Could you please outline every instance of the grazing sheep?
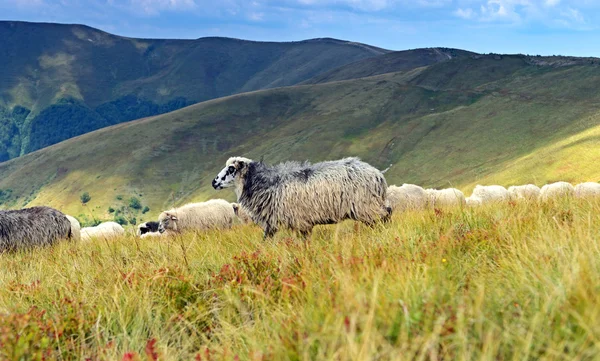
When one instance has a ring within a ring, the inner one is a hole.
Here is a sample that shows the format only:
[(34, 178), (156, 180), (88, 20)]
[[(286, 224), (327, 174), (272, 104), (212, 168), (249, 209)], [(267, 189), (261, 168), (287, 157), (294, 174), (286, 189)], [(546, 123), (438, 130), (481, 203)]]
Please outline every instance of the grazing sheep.
[(226, 162), (226, 166), (211, 183), (215, 190), (235, 186), (238, 202), (250, 212), (252, 220), (263, 228), (265, 238), (273, 236), (281, 226), (297, 231), (306, 237), (315, 225), (324, 224), (334, 224), (350, 218), (371, 225), (380, 220), (387, 221), (391, 214), (391, 208), (386, 206), (387, 183), (381, 172), (370, 165), (354, 157), (311, 164), (307, 162), (287, 162), (272, 166), (240, 157), (232, 157)]
[(471, 197), (467, 197), (465, 200), (467, 206), (472, 207), (480, 206), (483, 204), (483, 200), (480, 198), (476, 196), (469, 196)]
[(76, 241), (80, 241), (81, 239), (81, 227), (79, 221), (75, 218), (69, 215), (65, 215), (69, 221), (71, 225), (71, 239)]
[(472, 193), (471, 197), (475, 197), (480, 199), (482, 204), (486, 204), (493, 203), (503, 202), (508, 200), (508, 191), (504, 187), (497, 185), (484, 186), (480, 185), (476, 185)]
[(559, 181), (554, 183), (544, 185), (541, 189), (540, 193), (540, 197), (542, 201), (546, 202), (552, 200), (573, 195), (574, 191), (574, 187), (568, 182)]
[(234, 210), (235, 215), (239, 218), (241, 222), (245, 224), (252, 223), (252, 220), (247, 210), (242, 207), (239, 203), (231, 203), (232, 206)]
[(137, 232), (138, 236), (141, 236), (147, 233), (156, 233), (158, 232), (159, 224), (158, 222), (150, 221), (148, 222), (142, 223), (138, 226), (138, 230)]
[(427, 201), (427, 196), (424, 189), (419, 186), (411, 184), (404, 184), (400, 187), (392, 185), (387, 188), (387, 196), (388, 202), (393, 211), (404, 211), (409, 209), (413, 209), (417, 210), (425, 208)]
[(230, 229), (235, 218), (234, 210), (230, 203), (221, 199), (214, 199), (204, 202), (187, 204), (181, 207), (162, 212), (159, 217), (159, 232), (164, 233), (165, 231), (180, 232), (191, 230), (222, 229)]
[(94, 227), (85, 227), (81, 229), (81, 239), (84, 241), (88, 241), (94, 238), (102, 238), (106, 239), (119, 237), (125, 235), (125, 231), (123, 227), (119, 224), (115, 222), (109, 221), (100, 224)]
[(590, 199), (600, 197), (600, 184), (595, 182), (586, 182), (578, 184), (574, 187), (574, 194), (576, 198), (583, 198)]
[(459, 189), (453, 188), (441, 189), (443, 190), (429, 189), (425, 190), (426, 194), (428, 197), (428, 205), (432, 207), (449, 207), (466, 205), (466, 200), (464, 194)]
[(10, 252), (40, 246), (47, 246), (52, 245), (61, 240), (70, 239), (72, 236), (71, 230), (72, 226), (69, 220), (64, 214), (57, 210), (49, 207), (41, 206), (16, 210), (0, 211), (0, 252)]
[(515, 201), (520, 200), (537, 201), (540, 197), (540, 192), (541, 192), (540, 188), (535, 185), (531, 184), (515, 186), (510, 186), (508, 189), (509, 199)]

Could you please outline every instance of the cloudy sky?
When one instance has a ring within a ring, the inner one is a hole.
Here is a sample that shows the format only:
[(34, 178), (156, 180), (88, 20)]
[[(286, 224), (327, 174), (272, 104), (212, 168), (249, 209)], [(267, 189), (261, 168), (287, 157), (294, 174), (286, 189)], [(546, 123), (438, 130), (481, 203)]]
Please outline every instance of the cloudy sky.
[(586, 56), (600, 56), (600, 1), (596, 0), (187, 0), (0, 0), (0, 19), (85, 24), (115, 34), (133, 37), (170, 38), (196, 38), (208, 36), (223, 36), (254, 40), (287, 41), (321, 37), (330, 37), (361, 42), (394, 50), (436, 46), (453, 47), (480, 52), (519, 53), (549, 55), (556, 54)]

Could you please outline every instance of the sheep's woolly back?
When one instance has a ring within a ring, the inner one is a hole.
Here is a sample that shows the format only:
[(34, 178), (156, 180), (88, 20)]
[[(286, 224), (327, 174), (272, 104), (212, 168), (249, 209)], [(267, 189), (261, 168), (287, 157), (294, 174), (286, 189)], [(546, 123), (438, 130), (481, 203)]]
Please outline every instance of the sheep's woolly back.
[(93, 238), (97, 238), (110, 239), (126, 235), (123, 227), (119, 224), (115, 222), (109, 221), (100, 224), (94, 227), (85, 227), (81, 229), (81, 237), (82, 241), (88, 241)]
[(403, 184), (402, 186), (390, 185), (387, 189), (387, 199), (389, 204), (393, 211), (402, 211), (412, 209), (416, 210), (425, 209), (427, 201), (427, 196), (424, 189), (419, 186), (411, 184)]
[(69, 221), (71, 225), (71, 239), (76, 241), (80, 241), (81, 239), (81, 227), (79, 221), (75, 218), (69, 215), (65, 215)]
[(482, 186), (477, 184), (472, 193), (472, 197), (476, 197), (480, 199), (483, 205), (484, 204), (507, 201), (508, 199), (508, 191), (504, 187), (497, 185)]
[(566, 197), (572, 196), (574, 192), (574, 187), (570, 183), (561, 181), (545, 185), (541, 188), (540, 195), (541, 200), (545, 202), (548, 201)]
[(241, 222), (245, 224), (252, 223), (252, 219), (251, 219), (250, 215), (246, 209), (238, 203), (231, 203), (232, 206), (234, 210), (235, 215), (239, 218)]
[(515, 201), (520, 200), (537, 201), (540, 197), (540, 192), (541, 192), (540, 188), (535, 185), (531, 184), (515, 186), (510, 186), (508, 189), (509, 199)]
[(253, 220), (265, 230), (265, 235), (274, 232), (280, 226), (303, 232), (309, 232), (315, 225), (336, 223), (348, 218), (371, 224), (377, 221), (389, 217), (389, 210), (386, 204), (387, 183), (380, 171), (356, 158), (345, 158), (340, 160), (322, 162), (316, 164), (293, 162), (286, 162), (271, 167), (257, 161), (250, 163), (240, 178), (241, 191), (238, 195), (238, 202), (249, 211)]
[(574, 193), (575, 197), (580, 198), (585, 198), (589, 199), (593, 198), (600, 197), (600, 184), (595, 182), (586, 182), (578, 184), (574, 187)]
[(13, 251), (39, 246), (48, 246), (62, 240), (71, 238), (71, 224), (66, 216), (58, 210), (48, 207), (32, 207), (19, 210), (0, 211), (0, 252)]
[(459, 190), (455, 188), (447, 188), (442, 190), (430, 189), (425, 190), (428, 197), (428, 205), (432, 207), (449, 207), (466, 205), (466, 200), (464, 194)]
[[(235, 214), (233, 208), (230, 203), (222, 199), (215, 199), (200, 203), (193, 203), (187, 204), (181, 207), (162, 212), (159, 217), (159, 222), (168, 230), (179, 232), (190, 230), (221, 229), (227, 229), (231, 227), (235, 218)], [(178, 217), (176, 221), (168, 219), (172, 216)]]

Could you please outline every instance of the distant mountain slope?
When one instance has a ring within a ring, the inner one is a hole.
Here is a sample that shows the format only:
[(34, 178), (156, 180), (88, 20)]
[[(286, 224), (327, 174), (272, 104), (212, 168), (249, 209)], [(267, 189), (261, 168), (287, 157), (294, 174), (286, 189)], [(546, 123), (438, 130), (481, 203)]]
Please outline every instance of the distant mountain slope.
[[(118, 125), (80, 136), (0, 165), (0, 208), (47, 203), (76, 215), (110, 218), (109, 207), (116, 208), (131, 196), (138, 196), (151, 211), (143, 216), (150, 219), (163, 209), (186, 202), (218, 197), (233, 199), (233, 191), (214, 191), (209, 183), (230, 155), (242, 155), (272, 163), (289, 159), (318, 161), (356, 155), (382, 169), (393, 163), (386, 176), (390, 184), (414, 183), (429, 187), (456, 186), (469, 192), (476, 183), (496, 182), (506, 185), (530, 182), (540, 185), (553, 180), (582, 181), (600, 179), (596, 156), (600, 141), (597, 134), (600, 126), (600, 94), (595, 90), (600, 78), (600, 66), (592, 62), (565, 66), (560, 62), (549, 65), (534, 64), (528, 57), (491, 55), (457, 59), (407, 72), (399, 72), (352, 80), (251, 92), (196, 104), (174, 112)], [(84, 207), (78, 199), (83, 192), (88, 192), (93, 199)]]
[(315, 39), (304, 41), (283, 43), (246, 41), (226, 38), (204, 38), (193, 40), (132, 39), (113, 35), (86, 26), (6, 21), (0, 21), (0, 131), (0, 162), (96, 129), (125, 121), (167, 112), (197, 102), (242, 92), (297, 84), (328, 70), (362, 59), (383, 54), (388, 51), (366, 45), (331, 39)]
[(303, 82), (303, 84), (315, 84), (336, 81), (353, 79), (377, 75), (394, 72), (409, 71), (421, 67), (447, 61), (452, 59), (461, 58), (478, 55), (478, 54), (458, 49), (442, 48), (423, 48), (410, 50), (392, 52), (376, 57), (357, 61), (323, 73)]

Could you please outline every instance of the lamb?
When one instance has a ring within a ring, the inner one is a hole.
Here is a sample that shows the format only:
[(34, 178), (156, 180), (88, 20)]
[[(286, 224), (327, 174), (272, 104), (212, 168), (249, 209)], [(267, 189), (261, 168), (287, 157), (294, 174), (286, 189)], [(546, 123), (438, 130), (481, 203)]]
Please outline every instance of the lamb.
[(107, 239), (119, 237), (125, 235), (125, 231), (123, 227), (119, 224), (115, 222), (110, 221), (108, 222), (104, 222), (94, 227), (85, 227), (81, 229), (81, 239), (84, 241), (88, 241), (94, 238), (102, 238)]
[(55, 244), (61, 240), (72, 239), (71, 225), (70, 221), (64, 214), (57, 210), (49, 207), (42, 206), (34, 207), (17, 210), (0, 211), (0, 252), (11, 252), (23, 249), (27, 249), (39, 246), (49, 246)]
[(540, 197), (540, 192), (541, 192), (540, 188), (535, 185), (531, 184), (515, 186), (510, 186), (508, 189), (509, 199), (513, 201), (522, 200), (533, 201), (537, 201)]
[(574, 192), (574, 187), (570, 183), (561, 181), (553, 183), (544, 185), (541, 189), (540, 193), (540, 197), (542, 201), (547, 202), (551, 200), (555, 200), (559, 198), (568, 197), (572, 196)]
[(586, 182), (578, 184), (574, 187), (574, 197), (579, 198), (591, 199), (600, 197), (600, 184), (595, 182)]
[(221, 199), (214, 199), (205, 202), (188, 204), (181, 207), (162, 212), (159, 216), (159, 232), (162, 233), (169, 231), (177, 233), (190, 230), (223, 229), (230, 229), (235, 218), (234, 210), (230, 203)]
[(81, 227), (79, 221), (75, 218), (69, 215), (65, 215), (69, 221), (71, 225), (71, 232), (72, 236), (71, 238), (76, 241), (80, 241), (81, 239)]
[(241, 222), (245, 224), (252, 223), (252, 220), (247, 210), (243, 208), (240, 204), (236, 203), (231, 203), (232, 206), (234, 210), (235, 215), (239, 218)]
[(391, 184), (387, 189), (387, 196), (388, 202), (393, 211), (401, 210), (402, 211), (410, 209), (420, 210), (425, 208), (427, 201), (427, 196), (424, 189), (419, 186), (411, 184), (404, 184), (399, 187)]
[(150, 222), (141, 223), (138, 227), (138, 231), (137, 232), (138, 236), (141, 236), (148, 233), (158, 233), (159, 224), (160, 223), (152, 221), (148, 221)]
[(212, 187), (218, 190), (233, 186), (239, 203), (248, 210), (253, 221), (264, 229), (264, 239), (273, 237), (280, 227), (286, 227), (307, 237), (315, 225), (324, 224), (334, 224), (349, 218), (372, 226), (379, 221), (388, 221), (392, 211), (387, 205), (387, 183), (382, 173), (372, 166), (353, 157), (313, 164), (296, 162), (287, 162), (272, 166), (243, 157), (233, 157), (228, 159), (226, 165), (212, 182)]
[(459, 189), (454, 188), (441, 189), (443, 190), (429, 189), (425, 190), (426, 194), (428, 198), (428, 205), (432, 207), (446, 207), (461, 206), (466, 205), (466, 200), (464, 194)]
[(481, 204), (487, 204), (494, 203), (503, 202), (508, 200), (508, 191), (504, 187), (497, 185), (484, 186), (480, 185), (476, 185), (472, 193), (471, 197), (475, 197), (481, 199)]

